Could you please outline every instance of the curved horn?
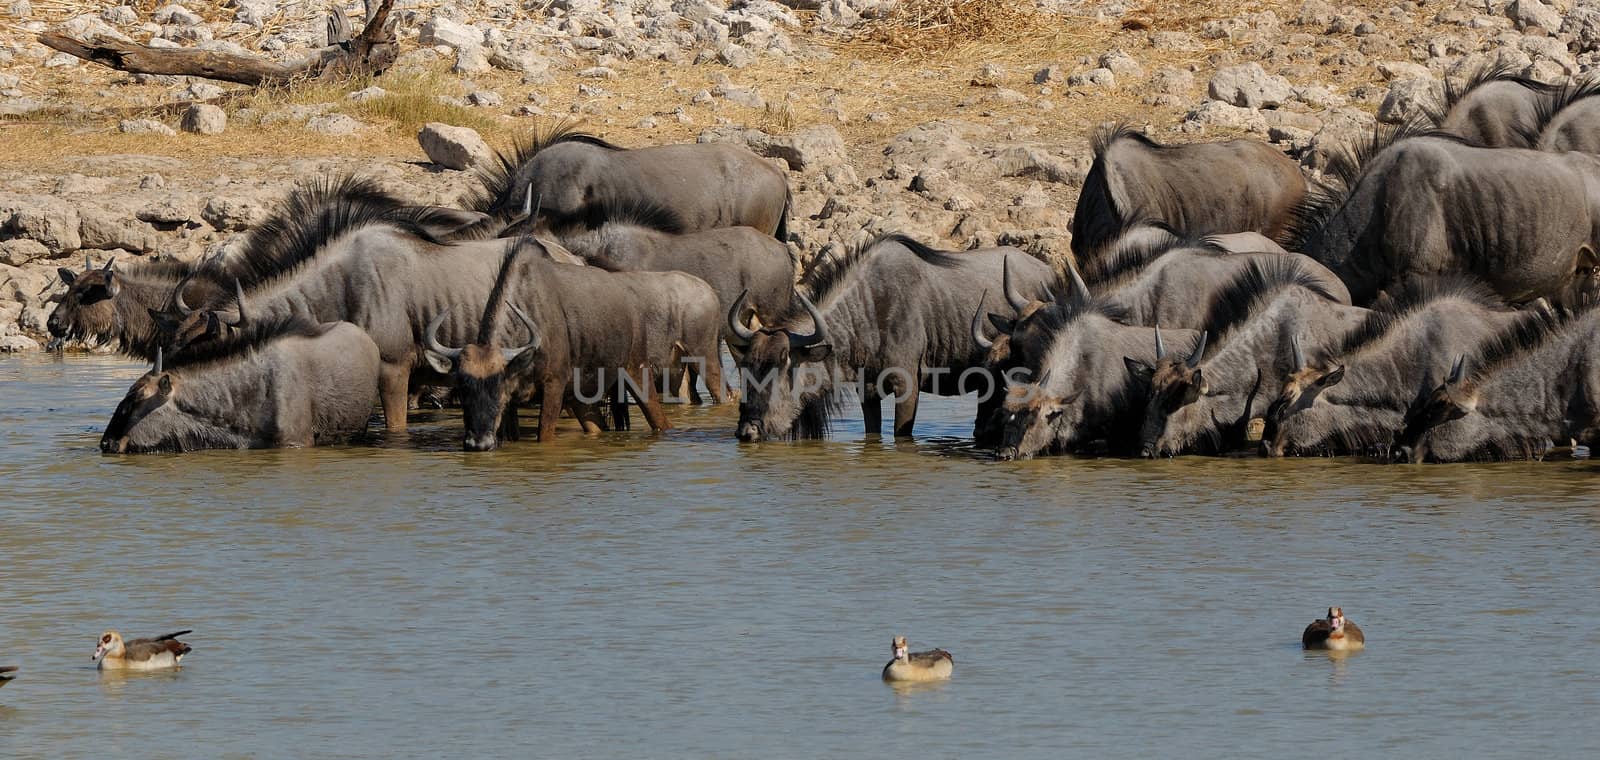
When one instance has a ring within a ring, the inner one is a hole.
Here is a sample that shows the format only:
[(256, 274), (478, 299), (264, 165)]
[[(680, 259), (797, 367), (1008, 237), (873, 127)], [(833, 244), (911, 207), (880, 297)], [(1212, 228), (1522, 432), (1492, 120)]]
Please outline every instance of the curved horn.
[(1069, 264), (1067, 268), (1071, 284), (1071, 297), (1074, 302), (1081, 304), (1088, 303), (1092, 298), (1089, 288), (1084, 281), (1075, 267)]
[(1452, 384), (1461, 382), (1465, 374), (1467, 357), (1463, 354), (1459, 356), (1454, 364), (1447, 382)]
[(513, 348), (501, 348), (502, 355), (508, 362), (526, 351), (538, 349), (542, 342), (541, 337), (534, 323), (524, 310), (514, 304), (509, 307), (523, 324), (529, 333), (530, 338), (529, 342), (522, 346)]
[(976, 344), (985, 351), (990, 350), (994, 344), (984, 333), (983, 325), (984, 307), (987, 291), (985, 290), (981, 296), (979, 303), (971, 321), (972, 336)]
[(743, 308), (748, 298), (748, 289), (745, 289), (732, 305), (727, 315), (728, 327), (731, 335), (743, 343), (748, 343), (755, 335), (755, 331), (749, 328), (742, 319)]
[(159, 375), (163, 373), (164, 355), (162, 347), (158, 346), (152, 374)]
[(230, 327), (241, 328), (247, 325), (248, 321), (244, 307), (244, 296), (241, 282), (236, 278), (235, 284), (236, 314), (232, 320), (223, 319), (222, 321)]
[(1294, 370), (1298, 371), (1307, 367), (1306, 358), (1298, 335), (1291, 336), (1291, 344), (1292, 358), (1294, 365)]
[(1199, 365), (1207, 343), (1209, 331), (1203, 331), (1197, 344), (1193, 352), (1187, 360), (1187, 366), (1192, 369)]
[(428, 325), (425, 334), (426, 345), (429, 350), (454, 360), (461, 354), (462, 349), (456, 348), (450, 348), (440, 344), (437, 338), (437, 332), (448, 314), (448, 310), (440, 312)]
[(827, 331), (821, 314), (812, 302), (802, 294), (797, 294), (803, 306), (812, 319), (814, 327), (811, 335), (799, 335), (785, 329), (785, 331), (789, 338), (791, 348), (803, 348), (827, 342)]
[(174, 289), (173, 296), (173, 304), (179, 314), (186, 317), (193, 313), (193, 309), (187, 305), (183, 297), (183, 293), (195, 273), (191, 271), (182, 278)]
[(1003, 258), (1002, 280), (1003, 290), (1008, 304), (1020, 315), (1030, 302), (1026, 299), (1014, 288), (1009, 266), (1009, 255)]
[(1166, 355), (1166, 349), (1161, 334), (1159, 323), (1155, 327), (1155, 358), (1157, 362), (1161, 361)]

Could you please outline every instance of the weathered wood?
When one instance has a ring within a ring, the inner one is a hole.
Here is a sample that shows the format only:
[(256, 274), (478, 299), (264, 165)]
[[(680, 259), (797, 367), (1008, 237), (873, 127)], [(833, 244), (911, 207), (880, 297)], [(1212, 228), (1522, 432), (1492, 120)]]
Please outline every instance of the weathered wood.
[(277, 63), (261, 57), (189, 48), (155, 48), (138, 43), (98, 39), (88, 43), (53, 31), (38, 35), (39, 42), (53, 49), (118, 70), (142, 74), (190, 76), (249, 85), (281, 84), (297, 78), (317, 77), (326, 74), (380, 74), (395, 58), (394, 36), (388, 22), (393, 0), (381, 0), (375, 8), (369, 0), (367, 22), (360, 35), (351, 37), (348, 23), (340, 10), (331, 10), (327, 27), (330, 46), (301, 61), (285, 64)]
[(122, 71), (145, 74), (191, 76), (250, 85), (281, 82), (306, 73), (319, 62), (319, 58), (313, 58), (292, 66), (276, 63), (263, 58), (189, 48), (152, 48), (142, 44), (100, 40), (92, 45), (58, 33), (48, 32), (39, 35), (38, 39), (44, 45), (79, 58)]

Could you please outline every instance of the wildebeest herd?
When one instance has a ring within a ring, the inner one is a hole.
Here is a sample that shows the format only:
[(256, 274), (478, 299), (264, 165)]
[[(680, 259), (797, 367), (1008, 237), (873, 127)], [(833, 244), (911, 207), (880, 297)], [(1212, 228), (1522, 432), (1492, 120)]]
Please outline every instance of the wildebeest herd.
[[(341, 176), (302, 184), (231, 253), (200, 262), (86, 263), (83, 272), (64, 268), (49, 327), (54, 338), (112, 342), (155, 365), (133, 385), (108, 425), (100, 447), (109, 453), (322, 444), (364, 432), (376, 397), (389, 430), (404, 430), (408, 408), (440, 391), (461, 405), (466, 448), (482, 450), (519, 437), (518, 408), (539, 406), (538, 440), (552, 441), (563, 409), (588, 432), (628, 426), (631, 403), (654, 430), (670, 427), (661, 401), (686, 386), (693, 400), (739, 398), (738, 440), (822, 437), (849, 389), (874, 434), (890, 399), (895, 436), (912, 434), (920, 393), (977, 396), (974, 439), (1004, 460), (1054, 452), (1146, 456), (1257, 451), (1270, 455), (1343, 454), (1440, 461), (1542, 457), (1555, 446), (1591, 444), (1600, 418), (1600, 311), (1600, 83), (1545, 86), (1492, 69), (1447, 92), (1427, 122), (1380, 130), (1371, 143), (1352, 147), (1315, 180), (1275, 147), (1246, 140), (1167, 147), (1127, 128), (1102, 127), (1072, 225), (1074, 261), (1058, 270), (1017, 248), (942, 251), (894, 234), (798, 272), (786, 240), (791, 203), (784, 173), (745, 149), (707, 143), (626, 150), (563, 127), (502, 157), (463, 208), (410, 206), (365, 180)], [(738, 377), (723, 377), (721, 345), (728, 347)]]

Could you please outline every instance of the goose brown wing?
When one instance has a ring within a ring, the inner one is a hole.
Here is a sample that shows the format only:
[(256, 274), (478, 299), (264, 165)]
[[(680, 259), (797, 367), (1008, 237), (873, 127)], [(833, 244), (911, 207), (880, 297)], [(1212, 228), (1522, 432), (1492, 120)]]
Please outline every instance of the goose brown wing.
[(143, 661), (167, 652), (172, 653), (175, 657), (188, 654), (191, 650), (190, 646), (174, 638), (193, 632), (186, 630), (150, 639), (141, 639), (125, 642), (125, 658), (136, 661)]
[(11, 680), (15, 679), (14, 673), (19, 670), (17, 666), (0, 666), (0, 686), (3, 686)]
[(931, 667), (941, 660), (949, 660), (953, 665), (953, 656), (947, 651), (940, 649), (928, 651), (908, 654), (909, 661), (921, 667)]
[(1322, 646), (1326, 643), (1332, 630), (1329, 622), (1324, 619), (1319, 619), (1308, 625), (1303, 633), (1302, 642), (1304, 647)]

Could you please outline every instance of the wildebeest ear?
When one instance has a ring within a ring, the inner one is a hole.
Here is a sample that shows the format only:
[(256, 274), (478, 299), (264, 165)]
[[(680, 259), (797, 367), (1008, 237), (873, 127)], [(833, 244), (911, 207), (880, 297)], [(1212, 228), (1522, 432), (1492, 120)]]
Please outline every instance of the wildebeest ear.
[(1154, 375), (1154, 368), (1150, 365), (1141, 360), (1125, 356), (1124, 359), (1125, 366), (1131, 375), (1138, 379), (1144, 380), (1148, 380)]
[(1016, 321), (996, 314), (990, 313), (987, 317), (993, 326), (1002, 333), (1009, 334), (1013, 332), (1016, 325)]
[(176, 332), (179, 326), (179, 320), (175, 316), (156, 309), (147, 307), (147, 311), (158, 332), (162, 334), (170, 335)]
[(453, 360), (449, 357), (431, 350), (424, 350), (423, 355), (425, 359), (432, 368), (441, 374), (448, 375), (452, 373), (453, 369)]
[(1579, 248), (1578, 263), (1579, 270), (1600, 267), (1600, 255), (1598, 255), (1594, 247), (1588, 244), (1584, 244)]
[(820, 362), (826, 359), (831, 353), (831, 345), (826, 343), (821, 343), (801, 348), (796, 350), (795, 357), (798, 361), (805, 362)]
[(1340, 365), (1316, 381), (1318, 385), (1325, 388), (1330, 387), (1337, 384), (1343, 380), (1345, 375), (1345, 365)]
[(120, 287), (119, 279), (114, 271), (107, 269), (105, 272), (106, 283), (105, 287), (109, 296), (114, 297), (118, 294)]
[(75, 272), (68, 268), (64, 267), (58, 267), (58, 275), (64, 284), (69, 287), (72, 286), (77, 276)]

